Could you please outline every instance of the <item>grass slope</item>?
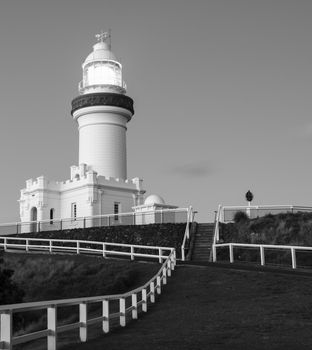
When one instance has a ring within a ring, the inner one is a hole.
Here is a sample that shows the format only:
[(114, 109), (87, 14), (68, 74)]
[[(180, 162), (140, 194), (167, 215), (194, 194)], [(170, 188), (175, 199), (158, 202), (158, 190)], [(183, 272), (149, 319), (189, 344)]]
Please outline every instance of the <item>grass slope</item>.
[(100, 350), (104, 349), (119, 350), (202, 350), (208, 349), (219, 350), (240, 350), (244, 349), (263, 350), (303, 350), (312, 348), (311, 315), (312, 301), (311, 296), (312, 278), (306, 277), (267, 272), (247, 271), (239, 271), (210, 267), (181, 267), (177, 268), (160, 298), (158, 303), (150, 307), (150, 311), (136, 321), (131, 322), (127, 328), (121, 329), (83, 344), (75, 344), (60, 348), (64, 350)]
[(243, 217), (235, 223), (220, 224), (220, 241), (225, 242), (255, 243), (272, 244), (300, 245), (305, 246), (312, 246), (312, 213), (306, 213), (300, 212), (295, 214), (287, 213), (272, 215), (270, 214), (259, 218), (248, 220)]
[[(141, 263), (133, 261), (121, 260), (107, 260), (97, 257), (62, 255), (19, 254), (3, 253), (4, 268), (14, 269), (13, 280), (25, 293), (23, 302), (50, 300), (116, 294), (120, 294), (135, 288), (143, 284), (153, 276), (159, 269), (159, 264), (155, 263)], [(46, 309), (36, 311), (20, 313), (15, 314), (14, 328), (17, 335), (28, 333), (44, 329), (46, 325)], [(78, 312), (77, 307), (58, 308), (58, 318), (61, 323), (69, 323), (78, 321)], [(89, 312), (93, 313), (100, 306), (95, 304), (89, 307)], [(31, 349), (41, 349), (42, 345), (36, 348), (31, 345)], [(16, 349), (23, 349), (27, 345), (22, 345)]]
[(160, 224), (119, 226), (101, 227), (97, 227), (82, 229), (76, 229), (60, 231), (47, 231), (15, 235), (19, 237), (24, 237), (64, 239), (73, 239), (88, 240), (104, 242), (113, 242), (130, 244), (154, 246), (171, 247), (175, 247), (179, 258), (181, 251), (181, 247), (183, 240), (186, 225), (185, 223), (177, 224), (169, 224)]
[(71, 255), (57, 255), (27, 254), (12, 254), (8, 253), (3, 255), (4, 259), (4, 268), (14, 269), (13, 279), (25, 292), (24, 302), (68, 298), (83, 297), (108, 294), (122, 293), (143, 283), (159, 270), (159, 264), (143, 264), (138, 262), (126, 260), (107, 260), (102, 258), (94, 257)]

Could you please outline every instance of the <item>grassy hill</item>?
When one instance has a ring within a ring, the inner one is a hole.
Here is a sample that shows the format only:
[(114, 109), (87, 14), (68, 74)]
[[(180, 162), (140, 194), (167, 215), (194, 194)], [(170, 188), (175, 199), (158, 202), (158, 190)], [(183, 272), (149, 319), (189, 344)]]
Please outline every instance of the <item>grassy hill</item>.
[[(141, 263), (133, 261), (121, 260), (108, 260), (97, 257), (62, 255), (22, 254), (2, 253), (3, 261), (3, 268), (15, 270), (12, 278), (14, 283), (24, 292), (24, 298), (21, 302), (26, 302), (95, 296), (100, 295), (119, 294), (135, 288), (143, 284), (153, 276), (159, 270), (159, 264), (155, 263)], [(46, 313), (44, 309), (39, 311), (29, 312), (16, 314), (15, 330), (20, 334), (27, 332), (38, 330), (46, 323)], [(77, 319), (77, 311), (72, 307), (60, 309), (58, 317), (62, 320), (72, 319), (74, 314)]]
[(268, 244), (293, 245), (312, 246), (312, 213), (306, 213), (300, 212), (298, 213), (285, 213), (274, 215), (270, 214), (256, 219), (250, 219), (243, 214), (243, 213), (236, 215), (234, 223), (220, 224), (220, 242), (230, 242)]
[(47, 231), (15, 235), (19, 237), (25, 237), (61, 239), (88, 240), (104, 242), (113, 242), (129, 244), (154, 246), (173, 247), (176, 249), (177, 255), (179, 258), (181, 254), (181, 247), (183, 240), (186, 225), (185, 223), (175, 224), (168, 223), (166, 224), (159, 224), (119, 226), (83, 228), (59, 231)]
[(141, 315), (138, 321), (133, 321), (124, 329), (119, 328), (107, 335), (103, 336), (99, 327), (90, 329), (90, 337), (100, 337), (84, 344), (77, 344), (77, 334), (72, 339), (75, 343), (64, 347), (63, 350), (99, 350), (103, 349), (118, 350), (203, 350), (207, 349), (220, 350), (280, 350), (311, 349), (312, 339), (310, 311), (312, 307), (311, 291), (312, 279), (308, 277), (268, 272), (247, 271), (217, 268), (212, 266), (202, 267), (178, 266), (159, 299), (159, 303), (150, 306), (150, 311), (146, 314)]

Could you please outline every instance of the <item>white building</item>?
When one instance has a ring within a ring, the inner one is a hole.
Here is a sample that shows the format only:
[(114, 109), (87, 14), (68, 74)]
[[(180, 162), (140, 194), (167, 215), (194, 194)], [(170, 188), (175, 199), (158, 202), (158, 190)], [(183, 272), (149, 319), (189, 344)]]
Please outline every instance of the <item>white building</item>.
[[(126, 139), (127, 124), (131, 119), (134, 113), (132, 99), (126, 95), (126, 85), (123, 79), (122, 66), (111, 51), (110, 36), (107, 32), (97, 35), (98, 42), (93, 46), (93, 50), (82, 64), (83, 78), (79, 85), (79, 96), (72, 101), (72, 119), (77, 123), (79, 132), (79, 165), (70, 167), (70, 179), (65, 181), (51, 181), (42, 175), (35, 180), (31, 179), (26, 181), (26, 187), (21, 190), (20, 202), (20, 216), (21, 222), (48, 220), (57, 219), (69, 218), (73, 219), (97, 215), (134, 211), (143, 212), (152, 207), (149, 199), (148, 206), (143, 204), (144, 198), (143, 180), (137, 178), (127, 179), (127, 170)], [(157, 209), (167, 206), (163, 203), (158, 203)]]

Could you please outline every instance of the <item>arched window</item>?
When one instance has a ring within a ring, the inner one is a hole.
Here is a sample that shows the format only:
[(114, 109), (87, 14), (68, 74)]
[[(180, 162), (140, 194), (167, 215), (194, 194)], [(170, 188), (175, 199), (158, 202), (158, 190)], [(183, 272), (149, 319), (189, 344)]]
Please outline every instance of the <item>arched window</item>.
[(50, 211), (50, 225), (53, 225), (54, 213), (54, 208), (51, 208)]

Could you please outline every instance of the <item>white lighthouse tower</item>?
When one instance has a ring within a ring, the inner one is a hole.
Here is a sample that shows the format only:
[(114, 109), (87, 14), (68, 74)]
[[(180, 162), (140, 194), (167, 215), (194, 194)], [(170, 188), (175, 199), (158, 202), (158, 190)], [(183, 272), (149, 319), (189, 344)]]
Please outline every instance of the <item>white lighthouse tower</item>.
[(83, 78), (79, 85), (79, 91), (81, 95), (72, 101), (72, 116), (78, 122), (79, 136), (79, 164), (87, 164), (90, 170), (96, 171), (98, 175), (121, 179), (127, 179), (127, 173), (126, 136), (127, 124), (133, 115), (133, 100), (129, 97), (125, 95), (126, 91), (126, 86), (123, 80), (121, 62), (120, 64), (111, 50), (111, 39), (109, 33), (102, 33), (96, 36), (99, 41), (94, 45), (93, 50), (87, 57), (82, 65), (83, 73)]
[[(65, 181), (52, 181), (43, 176), (26, 181), (26, 187), (21, 190), (20, 203), (20, 217), (22, 222), (48, 220), (44, 224), (45, 229), (56, 229), (57, 219), (63, 219), (62, 228), (78, 227), (82, 221), (77, 219), (106, 214), (117, 214), (121, 212), (132, 212), (132, 208), (143, 203), (144, 197), (143, 181), (137, 177), (131, 179), (127, 179), (127, 165), (126, 136), (127, 124), (131, 119), (134, 113), (132, 99), (126, 95), (126, 88), (122, 75), (122, 66), (111, 50), (111, 42), (110, 33), (102, 33), (97, 36), (97, 43), (93, 46), (93, 50), (87, 57), (82, 65), (83, 73), (83, 78), (79, 85), (79, 96), (72, 101), (72, 117), (77, 122), (79, 131), (79, 164), (70, 167), (70, 179)], [(114, 222), (119, 223), (119, 215), (114, 215)]]

